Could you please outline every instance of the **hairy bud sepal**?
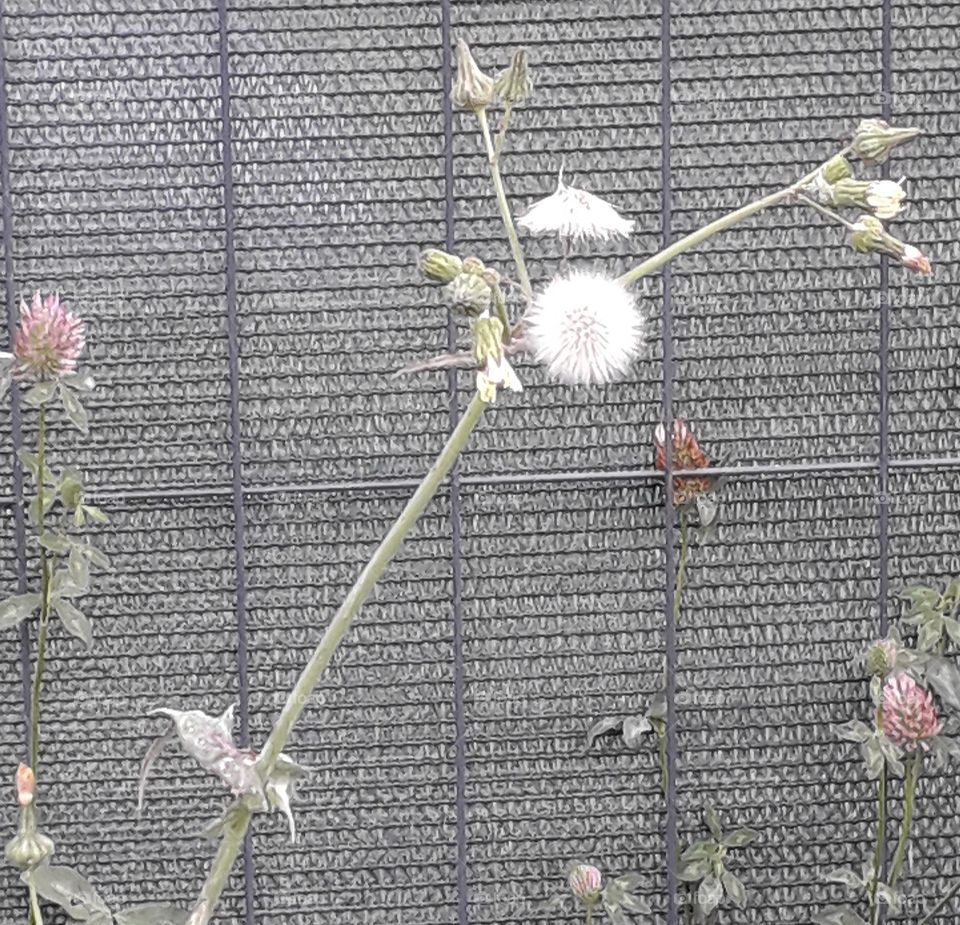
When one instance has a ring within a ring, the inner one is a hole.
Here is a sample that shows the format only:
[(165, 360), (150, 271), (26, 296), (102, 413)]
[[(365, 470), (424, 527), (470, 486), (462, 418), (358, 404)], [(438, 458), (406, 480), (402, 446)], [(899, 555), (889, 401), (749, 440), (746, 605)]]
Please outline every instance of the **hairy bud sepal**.
[(458, 39), (455, 53), (457, 69), (452, 90), (452, 100), (458, 107), (475, 112), (479, 112), (487, 108), (496, 98), (493, 79), (480, 70), (466, 42), (462, 39)]

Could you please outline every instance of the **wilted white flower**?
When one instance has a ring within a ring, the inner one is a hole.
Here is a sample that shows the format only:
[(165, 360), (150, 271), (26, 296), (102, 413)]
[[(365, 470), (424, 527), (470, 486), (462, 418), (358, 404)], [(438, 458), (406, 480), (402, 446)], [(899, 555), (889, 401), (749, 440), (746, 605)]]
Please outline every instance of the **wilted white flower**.
[(900, 212), (905, 194), (902, 184), (905, 178), (897, 182), (890, 180), (879, 180), (871, 182), (867, 188), (865, 194), (866, 205), (870, 207), (878, 217), (885, 219), (893, 218)]
[(509, 361), (503, 356), (488, 355), (484, 367), (477, 372), (477, 389), (483, 401), (488, 402), (494, 401), (499, 387), (520, 393), (523, 389), (521, 383)]
[(633, 230), (633, 221), (623, 218), (613, 206), (593, 194), (563, 184), (561, 171), (556, 192), (534, 204), (517, 222), (533, 235), (554, 234), (565, 240), (597, 239), (604, 240), (619, 236), (627, 237)]
[(554, 279), (536, 298), (526, 320), (529, 341), (538, 362), (545, 364), (551, 376), (565, 383), (585, 385), (607, 383), (623, 375), (641, 351), (642, 317), (633, 296), (615, 280), (589, 273), (579, 272)]

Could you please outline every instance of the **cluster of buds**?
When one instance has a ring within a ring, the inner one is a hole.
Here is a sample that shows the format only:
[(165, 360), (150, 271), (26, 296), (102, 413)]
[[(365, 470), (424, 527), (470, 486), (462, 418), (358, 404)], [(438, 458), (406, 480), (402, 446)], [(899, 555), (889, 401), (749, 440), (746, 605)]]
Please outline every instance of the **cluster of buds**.
[[(709, 467), (709, 460), (701, 449), (696, 439), (685, 422), (679, 418), (674, 421), (672, 445), (672, 469), (702, 469)], [(700, 495), (710, 490), (712, 481), (706, 476), (683, 476), (674, 478), (673, 503), (678, 508), (691, 503)], [(660, 423), (654, 431), (655, 467), (662, 472), (666, 469), (666, 433), (664, 425)]]
[(467, 44), (463, 39), (458, 39), (455, 56), (457, 68), (452, 90), (452, 100), (458, 107), (475, 112), (482, 111), (498, 99), (511, 106), (525, 100), (533, 92), (527, 55), (523, 50), (516, 52), (509, 67), (502, 71), (494, 78), (482, 72), (475, 60)]
[(20, 870), (28, 870), (39, 865), (50, 858), (54, 852), (54, 842), (37, 829), (36, 812), (34, 804), (35, 790), (35, 778), (33, 770), (25, 764), (20, 764), (15, 776), (15, 784), (19, 814), (17, 833), (5, 846), (5, 858)]
[(942, 727), (931, 693), (906, 672), (890, 675), (883, 687), (882, 716), (883, 732), (889, 740), (908, 753), (913, 752), (919, 747), (926, 750), (930, 740), (940, 733)]
[[(930, 272), (930, 260), (915, 247), (900, 241), (885, 230), (882, 221), (894, 218), (904, 209), (905, 192), (903, 186), (905, 178), (895, 181), (887, 179), (862, 180), (855, 177), (850, 162), (840, 153), (824, 165), (808, 188), (808, 192), (821, 204), (837, 208), (854, 208), (867, 211), (849, 226), (851, 234), (850, 244), (858, 253), (880, 253), (892, 257), (908, 269), (925, 274)], [(848, 150), (859, 157), (864, 164), (872, 165), (884, 162), (896, 146), (910, 140), (919, 134), (919, 129), (890, 126), (880, 119), (867, 119), (859, 124)]]

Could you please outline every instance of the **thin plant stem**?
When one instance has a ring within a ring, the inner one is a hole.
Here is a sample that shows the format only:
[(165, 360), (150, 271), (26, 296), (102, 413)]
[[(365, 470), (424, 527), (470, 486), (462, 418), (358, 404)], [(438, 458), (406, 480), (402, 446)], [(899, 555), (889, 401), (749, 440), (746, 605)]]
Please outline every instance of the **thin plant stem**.
[(679, 625), (679, 620), (681, 612), (681, 598), (686, 576), (686, 570), (689, 551), (689, 514), (685, 510), (680, 513), (680, 530), (681, 544), (673, 598), (673, 620), (675, 626)]
[(29, 889), (30, 913), (28, 921), (28, 925), (43, 925), (42, 913), (40, 908), (38, 895), (35, 887), (30, 884)]
[[(873, 878), (869, 894), (870, 910), (868, 918), (869, 923), (875, 922), (879, 915), (879, 908), (877, 902), (877, 890), (886, 854), (886, 766), (881, 771), (878, 781), (877, 821), (873, 871)], [(882, 732), (883, 709), (881, 705), (876, 708), (876, 729)]]
[[(257, 768), (262, 780), (268, 780), (301, 712), (311, 699), (313, 691), (345, 634), (384, 571), (452, 468), (486, 408), (486, 403), (475, 394), (437, 459), (358, 577), (324, 634), (290, 694), (259, 756)], [(252, 814), (248, 806), (238, 804), (224, 833), (200, 896), (193, 909), (186, 925), (205, 925), (209, 922), (242, 845)]]
[[(36, 775), (39, 757), (39, 748), (42, 680), (45, 666), (50, 604), (50, 568), (46, 549), (41, 544), (40, 551), (41, 585), (40, 592), (41, 597), (37, 648), (37, 658), (31, 694), (31, 767)], [(38, 535), (42, 537), (44, 530), (46, 431), (46, 406), (41, 405), (38, 412), (37, 477)]]
[(932, 922), (936, 915), (944, 909), (948, 904), (960, 891), (960, 881), (957, 881), (953, 886), (923, 919), (917, 925), (927, 925)]
[(513, 109), (513, 104), (507, 101), (504, 105), (504, 110), (499, 131), (495, 142), (494, 153), (498, 162), (502, 151), (512, 115)]
[(823, 215), (829, 219), (842, 225), (847, 229), (851, 231), (856, 230), (856, 225), (845, 218), (841, 215), (802, 193), (796, 193), (796, 200), (806, 205)]
[(525, 261), (506, 195), (499, 167), (499, 154), (493, 143), (485, 110), (479, 110), (477, 114), (488, 158), (489, 165), (496, 196), (502, 219), (509, 242), (522, 292), (528, 301), (532, 299), (532, 288)]
[(585, 918), (585, 925), (592, 925), (593, 919), (593, 904), (591, 903), (586, 905)]
[(899, 838), (891, 869), (889, 880), (890, 889), (894, 888), (902, 871), (906, 854), (913, 814), (916, 786), (922, 763), (921, 754), (918, 750), (914, 755), (907, 759), (904, 786), (904, 807)]
[[(679, 240), (619, 277), (618, 282), (625, 287), (658, 270), (675, 257), (722, 231), (727, 229), (763, 210), (787, 201), (801, 192), (803, 188), (813, 181), (826, 162), (789, 186), (763, 197), (727, 214)], [(850, 151), (848, 147), (838, 153), (843, 156)]]
[(669, 780), (669, 771), (667, 759), (665, 729), (658, 728), (657, 732), (658, 746), (658, 756), (661, 775), (661, 786), (665, 800), (668, 792)]

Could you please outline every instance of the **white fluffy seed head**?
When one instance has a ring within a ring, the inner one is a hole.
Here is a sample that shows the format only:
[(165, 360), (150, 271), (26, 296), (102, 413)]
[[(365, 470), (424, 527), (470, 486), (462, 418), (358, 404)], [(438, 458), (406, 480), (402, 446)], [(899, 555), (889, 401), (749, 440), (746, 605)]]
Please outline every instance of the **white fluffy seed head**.
[(623, 376), (641, 352), (643, 319), (633, 296), (615, 280), (589, 273), (580, 272), (556, 278), (537, 296), (527, 317), (528, 337), (537, 361), (545, 365), (551, 377), (567, 384), (588, 385), (608, 383)]
[(562, 239), (574, 241), (588, 239), (606, 240), (616, 237), (626, 237), (632, 232), (634, 222), (622, 217), (613, 206), (596, 196), (583, 190), (564, 185), (561, 179), (555, 192), (534, 204), (518, 221), (519, 225), (533, 235), (555, 234)]

